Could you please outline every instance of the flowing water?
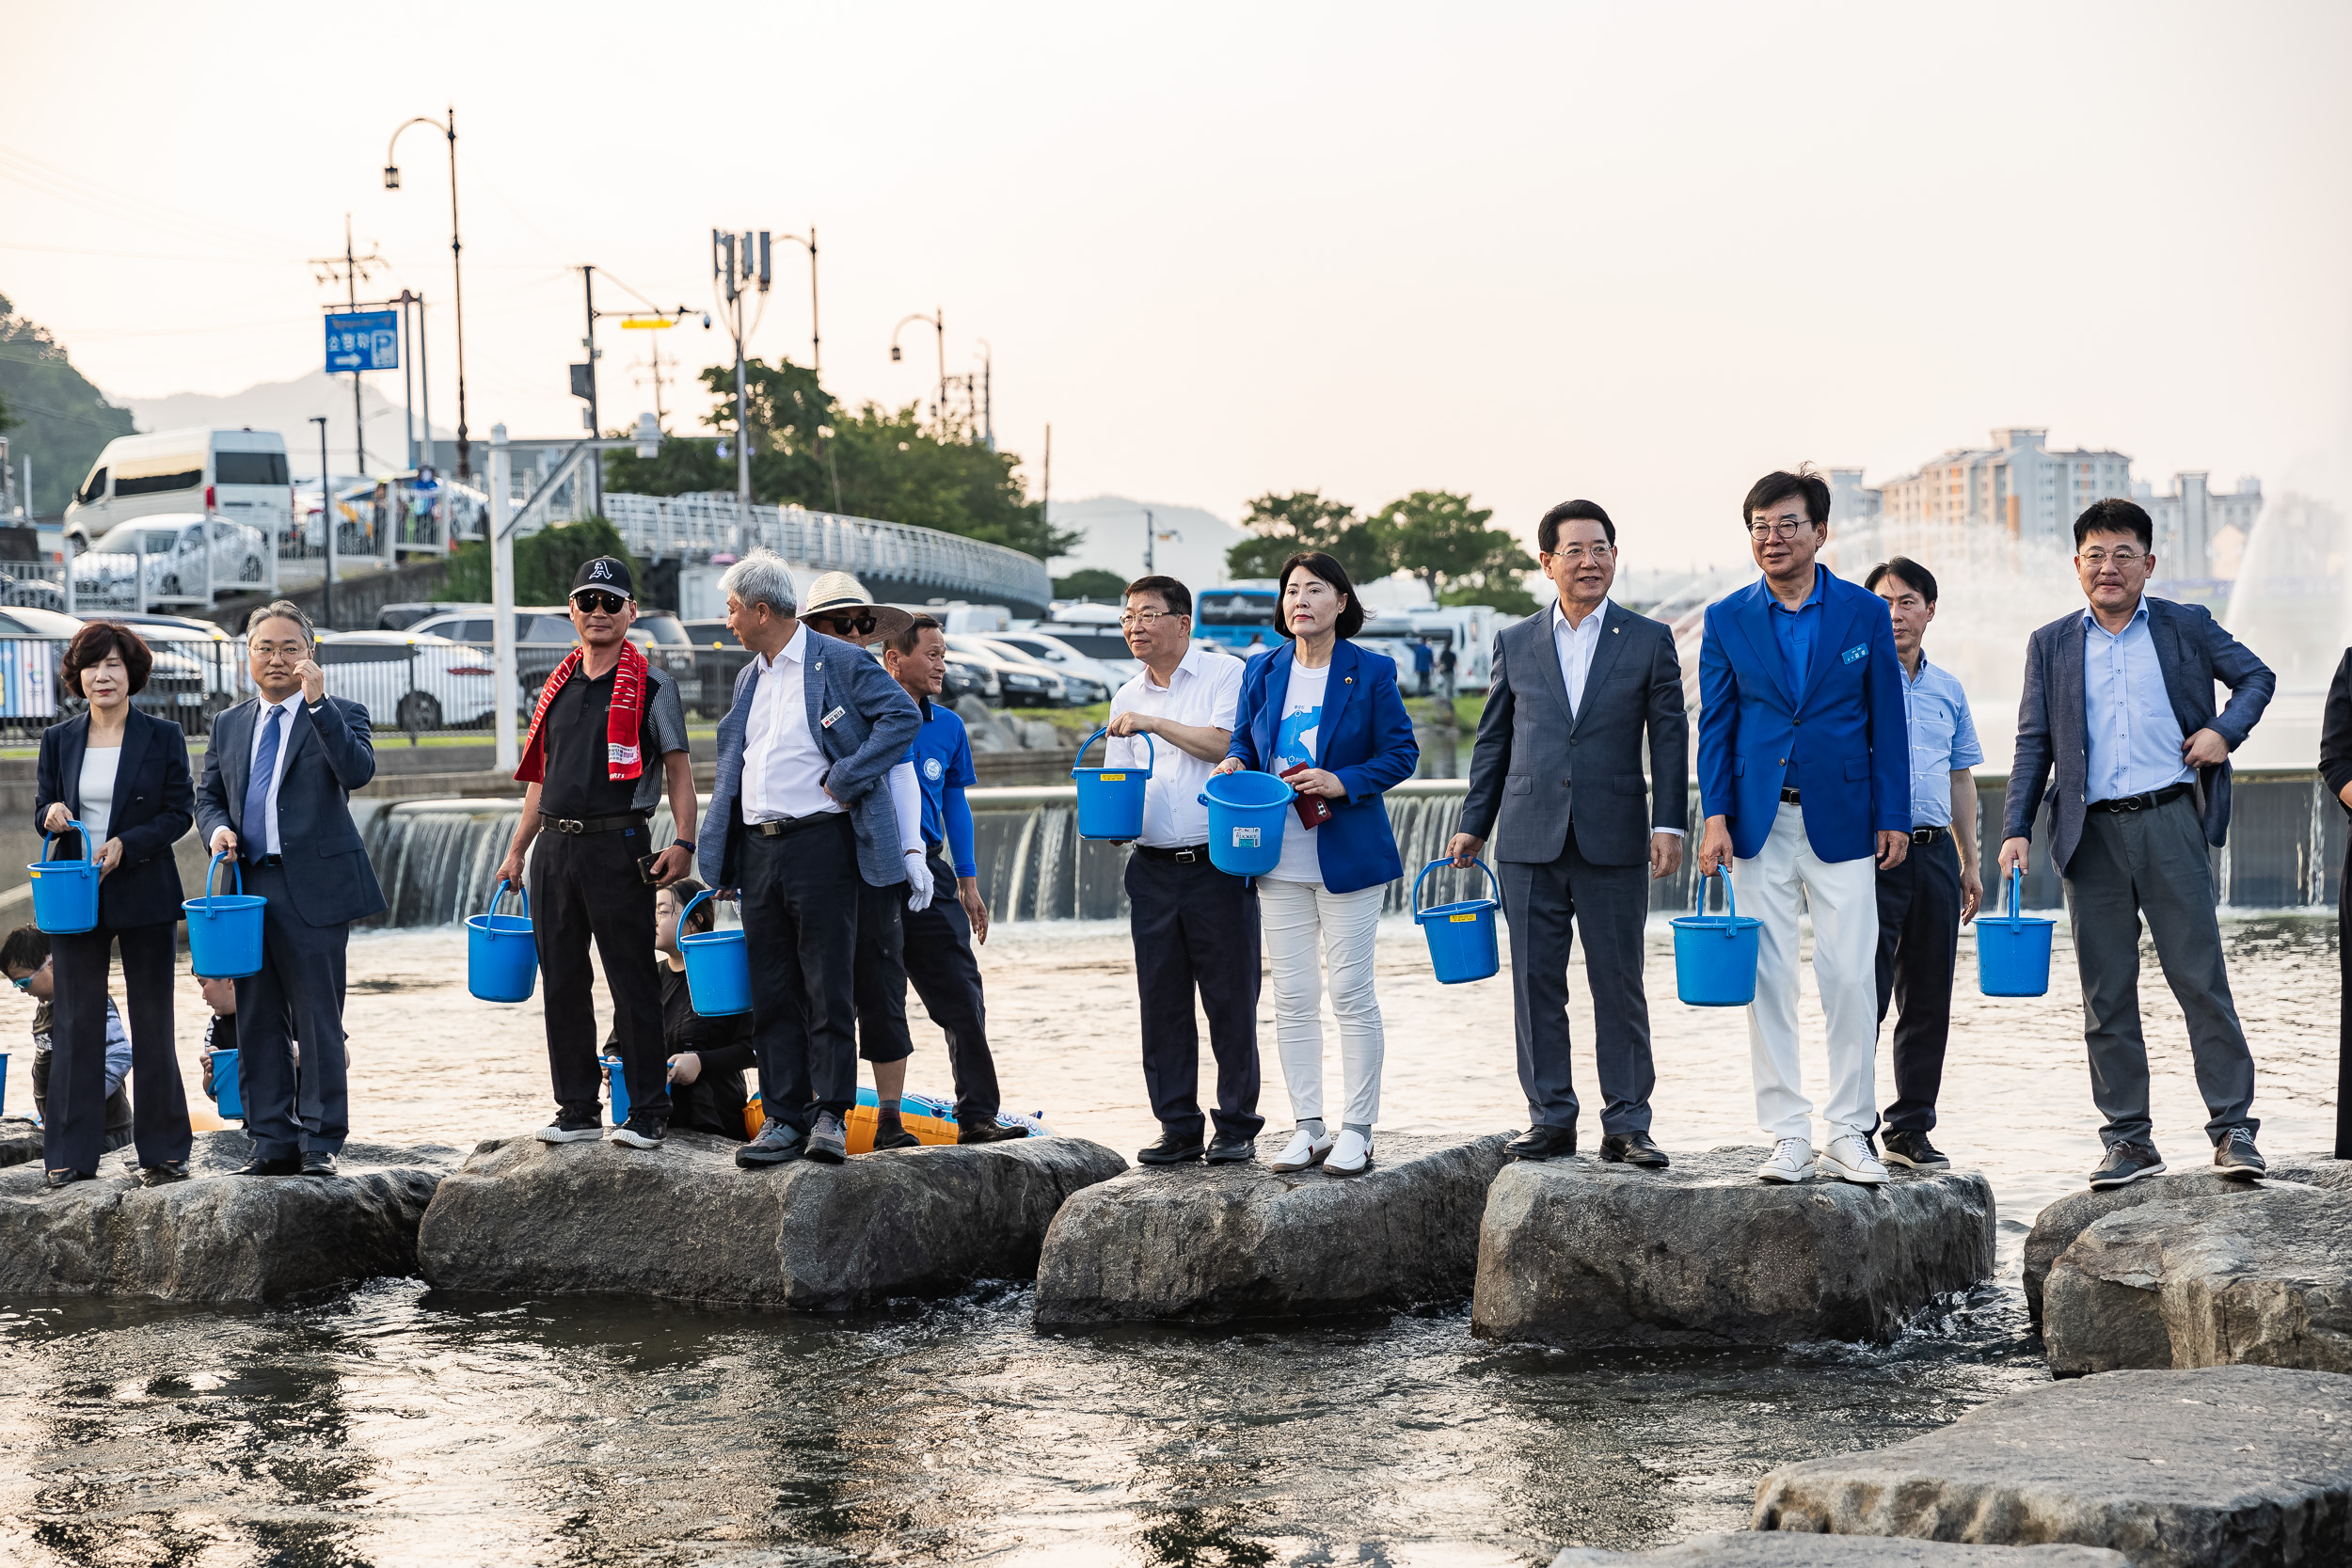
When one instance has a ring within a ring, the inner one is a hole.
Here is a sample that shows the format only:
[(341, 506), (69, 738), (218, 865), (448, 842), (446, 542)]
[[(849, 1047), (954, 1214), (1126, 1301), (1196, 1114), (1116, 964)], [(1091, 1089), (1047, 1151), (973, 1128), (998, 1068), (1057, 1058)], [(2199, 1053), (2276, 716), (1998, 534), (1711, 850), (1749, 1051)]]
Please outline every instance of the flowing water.
[[(1883, 1347), (1815, 1343), (1777, 1354), (1576, 1355), (1476, 1342), (1464, 1309), (1279, 1331), (1038, 1334), (1021, 1284), (846, 1318), (705, 1311), (629, 1300), (452, 1299), (400, 1279), (244, 1312), (23, 1299), (0, 1304), (0, 1561), (30, 1565), (238, 1565), (952, 1562), (1113, 1564), (1540, 1563), (1564, 1544), (1645, 1545), (1744, 1524), (1756, 1481), (1777, 1462), (1892, 1442), (2047, 1376), (2017, 1291), (2020, 1243), (2035, 1211), (2079, 1182), (2098, 1154), (2064, 927), (2050, 996), (2022, 1003), (1978, 997), (1967, 939), (1938, 1141), (1990, 1174), (2001, 1202), (1999, 1277)], [(538, 1007), (480, 1005), (464, 994), (462, 937), (446, 928), (361, 933), (351, 953), (354, 1132), (372, 1140), (468, 1142), (534, 1126), (548, 1110)], [(1130, 949), (1121, 926), (1068, 919), (999, 927), (983, 951), (994, 1043), (1009, 1099), (1065, 1132), (1131, 1151), (1145, 1140)], [(1481, 1132), (1519, 1124), (1507, 982), (1438, 987), (1411, 926), (1392, 917), (1377, 956), (1390, 1041), (1381, 1127), (1396, 1132)], [(2261, 1069), (2257, 1111), (2272, 1155), (2326, 1148), (2333, 1117), (2336, 973), (2333, 923), (2294, 914), (2225, 924), (2235, 984)], [(1741, 1018), (1675, 1004), (1666, 928), (1654, 922), (1649, 964), (1659, 1058), (1658, 1136), (1673, 1151), (1756, 1142)], [(2158, 1138), (2177, 1165), (2205, 1155), (2179, 1017), (2146, 959)], [(913, 1087), (946, 1087), (938, 1037), (918, 1023)], [(183, 1069), (193, 1085), (202, 1014), (190, 982), (180, 1000)], [(1288, 1125), (1281, 1078), (1263, 1018), (1270, 1131)], [(8, 1061), (8, 1104), (29, 1102), (24, 1053)]]

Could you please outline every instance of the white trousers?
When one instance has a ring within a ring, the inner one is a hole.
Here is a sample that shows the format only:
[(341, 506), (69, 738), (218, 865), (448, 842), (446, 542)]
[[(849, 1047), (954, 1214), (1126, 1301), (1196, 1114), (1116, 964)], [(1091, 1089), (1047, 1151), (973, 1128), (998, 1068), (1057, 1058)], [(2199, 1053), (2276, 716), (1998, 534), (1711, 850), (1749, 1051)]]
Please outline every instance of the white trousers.
[(1340, 1036), (1344, 1101), (1339, 1121), (1371, 1127), (1377, 1119), (1385, 1033), (1374, 982), (1375, 946), (1384, 885), (1336, 895), (1314, 884), (1261, 878), (1258, 884), (1262, 925), (1274, 990), (1278, 1051), (1295, 1117), (1323, 1118), (1323, 1037), (1320, 1005), (1326, 969)]
[(1756, 995), (1748, 1011), (1752, 1068), (1760, 1126), (1771, 1136), (1812, 1139), (1812, 1105), (1804, 1092), (1798, 1033), (1799, 954), (1799, 889), (1804, 890), (1813, 924), (1815, 977), (1825, 1015), (1829, 1085), (1827, 1142), (1847, 1132), (1866, 1133), (1876, 1124), (1875, 1064), (1878, 1026), (1875, 968), (1878, 919), (1875, 857), (1826, 863), (1816, 855), (1807, 839), (1800, 805), (1783, 802), (1766, 843), (1755, 858), (1735, 861), (1733, 878), (1740, 913), (1761, 919)]

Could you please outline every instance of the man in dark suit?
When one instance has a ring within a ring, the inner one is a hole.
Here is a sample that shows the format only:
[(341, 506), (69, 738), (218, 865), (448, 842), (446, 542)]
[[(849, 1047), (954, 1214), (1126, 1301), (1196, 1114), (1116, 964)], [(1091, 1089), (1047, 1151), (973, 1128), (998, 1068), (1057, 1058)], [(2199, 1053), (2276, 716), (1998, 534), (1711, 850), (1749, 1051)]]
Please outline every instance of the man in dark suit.
[(279, 599), (254, 611), (246, 626), (251, 676), (259, 696), (224, 711), (214, 722), (197, 799), (196, 822), (213, 852), (237, 854), (246, 894), (265, 897), (262, 969), (237, 981), (241, 1087), (255, 1151), (242, 1175), (332, 1175), (348, 1130), (343, 1015), (347, 927), (383, 910), (386, 903), (348, 807), (348, 796), (373, 778), (370, 719), (362, 705), (326, 695), (309, 618), (293, 603)]
[[(1687, 821), (1688, 730), (1682, 677), (1670, 628), (1607, 601), (1617, 563), (1614, 525), (1601, 506), (1580, 499), (1553, 508), (1539, 523), (1540, 564), (1559, 593), (1553, 607), (1499, 634), (1459, 830), (1448, 847), (1456, 865), (1467, 866), (1494, 832), (1511, 950), (1518, 1069), (1532, 1127), (1506, 1148), (1513, 1158), (1541, 1160), (1575, 1153), (1579, 1101), (1572, 1087), (1565, 977), (1574, 927), (1582, 933), (1595, 1015), (1597, 1072), (1603, 1095), (1601, 1158), (1661, 1169), (1670, 1162), (1649, 1134), (1654, 1072), (1643, 968), (1649, 882), (1677, 870)], [(1644, 740), (1649, 749), (1649, 779), (1642, 771)]]
[(908, 881), (907, 854), (885, 777), (906, 755), (922, 721), (914, 704), (877, 661), (856, 645), (815, 631), (799, 618), (800, 595), (786, 562), (763, 547), (737, 562), (723, 577), (730, 628), (756, 657), (741, 671), (717, 738), (717, 774), (698, 856), (705, 881), (723, 890), (740, 890), (765, 1125), (735, 1158), (750, 1169), (802, 1158), (839, 1164), (847, 1156), (844, 1118), (855, 1098), (854, 984), (861, 887), (899, 887)]
[[(2276, 689), (2274, 673), (2201, 608), (2145, 595), (2155, 567), (2152, 519), (2137, 503), (2114, 498), (2092, 504), (2074, 523), (2075, 564), (2088, 607), (2038, 629), (2028, 641), (2014, 759), (2006, 796), (2002, 876), (2028, 865), (2032, 821), (2047, 792), (2052, 862), (2062, 876), (2084, 997), (2086, 1041), (2106, 1158), (2090, 1178), (2092, 1188), (2116, 1188), (2166, 1168), (2153, 1143), (2147, 1058), (2137, 1006), (2140, 917), (2144, 911), (2165, 976), (2185, 1017), (2217, 1175), (2249, 1180), (2265, 1173), (2250, 1114), (2254, 1069), (2225, 973), (2208, 847), (2224, 845), (2230, 812), (2230, 752), (2245, 741)], [(2212, 692), (2218, 680), (2233, 695), (2217, 716)]]

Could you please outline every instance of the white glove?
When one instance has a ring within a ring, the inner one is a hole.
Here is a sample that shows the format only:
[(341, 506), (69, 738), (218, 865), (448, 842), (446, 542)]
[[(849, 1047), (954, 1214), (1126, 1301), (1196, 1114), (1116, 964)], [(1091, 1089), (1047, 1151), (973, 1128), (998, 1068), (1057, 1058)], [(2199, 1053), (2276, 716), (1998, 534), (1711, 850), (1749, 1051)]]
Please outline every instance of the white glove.
[(911, 912), (921, 912), (929, 908), (934, 896), (934, 883), (924, 852), (911, 849), (905, 856), (909, 892), (908, 908)]

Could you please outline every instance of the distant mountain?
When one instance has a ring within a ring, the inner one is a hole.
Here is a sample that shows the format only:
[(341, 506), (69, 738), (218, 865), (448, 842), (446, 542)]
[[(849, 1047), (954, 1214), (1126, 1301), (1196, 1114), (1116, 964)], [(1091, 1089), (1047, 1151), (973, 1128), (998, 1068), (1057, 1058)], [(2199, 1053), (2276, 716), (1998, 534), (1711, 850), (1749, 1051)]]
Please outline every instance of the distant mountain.
[(1074, 501), (1053, 501), (1049, 507), (1049, 521), (1055, 528), (1077, 531), (1084, 536), (1069, 554), (1056, 559), (1051, 567), (1057, 576), (1090, 567), (1105, 569), (1130, 578), (1143, 574), (1146, 509), (1152, 511), (1155, 531), (1179, 533), (1181, 539), (1158, 539), (1153, 553), (1154, 569), (1196, 588), (1224, 581), (1227, 552), (1246, 537), (1244, 531), (1200, 508), (1105, 495)]
[[(141, 432), (196, 427), (278, 431), (285, 438), (295, 473), (315, 473), (319, 436), (309, 420), (318, 415), (326, 416), (330, 463), (339, 473), (358, 470), (352, 440), (352, 401), (349, 376), (331, 376), (321, 371), (290, 381), (257, 385), (226, 396), (188, 392), (152, 398), (134, 396), (119, 400), (132, 410)], [(367, 472), (389, 471), (405, 466), (404, 413), (396, 380), (388, 375), (362, 382)], [(435, 420), (435, 435), (453, 439), (453, 431)], [(391, 387), (389, 396), (378, 383)]]

